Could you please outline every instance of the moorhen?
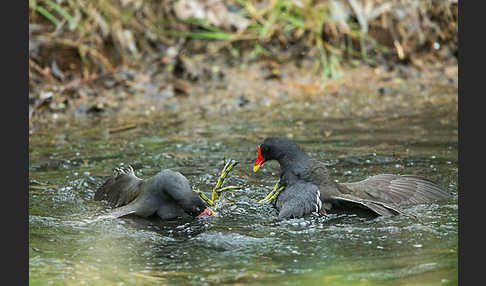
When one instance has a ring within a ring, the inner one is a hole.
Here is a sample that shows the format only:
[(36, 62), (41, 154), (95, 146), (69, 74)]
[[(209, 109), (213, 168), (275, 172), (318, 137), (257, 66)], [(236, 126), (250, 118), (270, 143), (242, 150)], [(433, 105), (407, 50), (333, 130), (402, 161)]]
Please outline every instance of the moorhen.
[(258, 154), (253, 169), (255, 173), (266, 161), (275, 160), (279, 162), (281, 171), (280, 180), (275, 187), (273, 197), (276, 197), (275, 205), (279, 212), (278, 217), (281, 219), (302, 217), (313, 212), (324, 213), (332, 210), (355, 211), (364, 208), (378, 215), (388, 216), (399, 214), (407, 214), (400, 208), (405, 205), (425, 203), (449, 198), (452, 196), (435, 183), (427, 179), (413, 175), (381, 174), (373, 176), (361, 181), (349, 183), (338, 183), (331, 179), (329, 171), (323, 163), (310, 157), (297, 145), (288, 139), (275, 137), (267, 137), (257, 148)]
[(130, 165), (127, 169), (120, 168), (116, 168), (113, 173), (95, 193), (94, 200), (106, 200), (116, 208), (110, 213), (110, 217), (116, 218), (131, 214), (143, 217), (148, 217), (156, 213), (163, 220), (173, 219), (178, 217), (214, 215), (214, 212), (209, 208), (207, 208), (198, 194), (192, 190), (188, 181), (181, 173), (167, 169), (163, 170), (152, 177), (144, 180), (137, 177), (134, 173), (133, 169)]

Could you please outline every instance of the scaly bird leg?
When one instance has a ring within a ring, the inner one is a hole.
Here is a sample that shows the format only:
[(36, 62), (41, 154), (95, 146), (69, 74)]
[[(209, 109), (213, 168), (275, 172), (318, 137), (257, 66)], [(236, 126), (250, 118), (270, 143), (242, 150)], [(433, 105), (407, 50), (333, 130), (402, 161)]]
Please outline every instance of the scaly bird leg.
[(278, 194), (286, 187), (283, 187), (283, 186), (279, 188), (278, 186), (278, 182), (277, 182), (274, 187), (272, 191), (263, 199), (257, 202), (258, 203), (266, 202), (270, 202), (278, 196)]
[(192, 190), (197, 193), (206, 205), (211, 206), (215, 205), (214, 204), (214, 202), (210, 199), (203, 193), (198, 189), (194, 189), (196, 190)]
[(204, 202), (205, 204), (209, 206), (213, 206), (215, 201), (218, 197), (218, 193), (221, 193), (228, 190), (241, 189), (240, 187), (236, 186), (230, 186), (222, 187), (223, 183), (225, 179), (229, 173), (239, 162), (235, 160), (230, 159), (225, 165), (218, 180), (216, 184), (212, 190), (212, 194), (210, 199), (199, 190), (194, 190), (201, 198)]
[(232, 169), (235, 166), (239, 163), (238, 161), (230, 159), (225, 165), (217, 182), (215, 186), (212, 190), (212, 194), (211, 199), (213, 202), (218, 198), (218, 192), (222, 192), (223, 191), (221, 188), (222, 185), (225, 179), (228, 174)]

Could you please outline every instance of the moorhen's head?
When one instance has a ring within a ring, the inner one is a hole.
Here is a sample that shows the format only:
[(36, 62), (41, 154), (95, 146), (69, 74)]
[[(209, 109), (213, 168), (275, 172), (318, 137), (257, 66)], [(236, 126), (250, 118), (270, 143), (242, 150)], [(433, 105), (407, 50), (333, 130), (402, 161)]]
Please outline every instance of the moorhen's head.
[(261, 167), (264, 162), (272, 160), (276, 160), (280, 162), (284, 160), (290, 160), (294, 156), (302, 153), (301, 149), (293, 142), (285, 138), (277, 137), (267, 137), (257, 148), (258, 154), (252, 171), (256, 172)]
[(209, 207), (208, 208), (198, 196), (196, 199), (195, 197), (191, 205), (187, 206), (184, 207), (184, 211), (190, 215), (194, 217), (207, 216), (214, 216), (215, 213)]

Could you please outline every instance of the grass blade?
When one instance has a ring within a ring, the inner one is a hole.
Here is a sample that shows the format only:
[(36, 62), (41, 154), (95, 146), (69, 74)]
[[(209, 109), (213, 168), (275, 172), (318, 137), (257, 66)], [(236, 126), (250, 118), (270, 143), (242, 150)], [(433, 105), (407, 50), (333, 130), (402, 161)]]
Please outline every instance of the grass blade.
[(77, 23), (75, 19), (70, 15), (66, 12), (67, 11), (58, 4), (54, 2), (49, 0), (45, 0), (45, 1), (47, 4), (48, 5), (57, 12), (64, 18), (68, 21), (73, 30), (77, 27)]
[(38, 6), (35, 6), (33, 9), (40, 13), (42, 15), (49, 20), (55, 24), (56, 26), (60, 26), (61, 24), (61, 22), (53, 15), (48, 11), (42, 7)]

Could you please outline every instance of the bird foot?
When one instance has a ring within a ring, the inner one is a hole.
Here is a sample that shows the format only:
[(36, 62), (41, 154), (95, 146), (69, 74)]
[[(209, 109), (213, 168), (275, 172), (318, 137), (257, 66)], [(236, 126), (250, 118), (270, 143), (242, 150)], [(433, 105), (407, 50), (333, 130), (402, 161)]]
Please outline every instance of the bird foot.
[(233, 159), (229, 159), (225, 164), (221, 172), (221, 174), (216, 184), (212, 190), (212, 194), (210, 199), (199, 190), (194, 190), (208, 206), (213, 206), (218, 197), (218, 194), (223, 192), (229, 190), (241, 189), (241, 187), (235, 186), (230, 186), (222, 187), (223, 184), (225, 179), (229, 173), (239, 162)]

